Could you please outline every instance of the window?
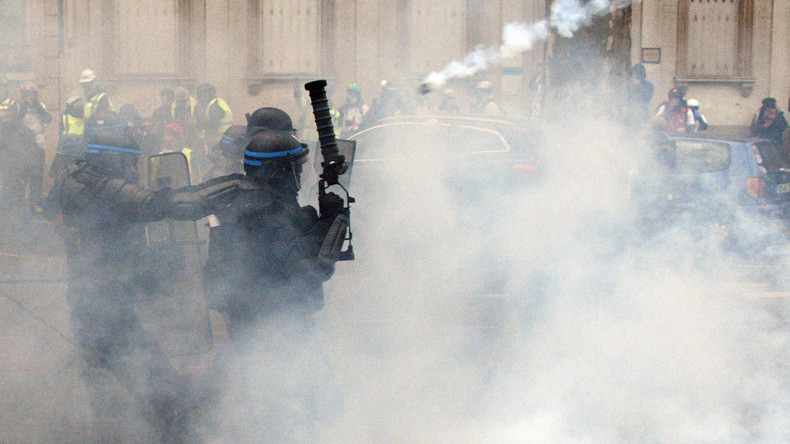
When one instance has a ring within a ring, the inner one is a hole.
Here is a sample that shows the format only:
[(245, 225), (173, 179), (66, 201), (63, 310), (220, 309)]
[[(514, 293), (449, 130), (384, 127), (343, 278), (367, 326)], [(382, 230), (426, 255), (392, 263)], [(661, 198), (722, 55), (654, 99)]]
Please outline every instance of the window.
[(26, 4), (26, 0), (2, 0), (0, 3), (0, 26), (2, 30), (0, 33), (0, 72), (17, 72), (30, 70), (30, 60), (27, 53), (28, 48), (26, 22), (27, 24)]
[(676, 140), (676, 153), (678, 169), (685, 173), (706, 173), (726, 170), (729, 166), (730, 162), (730, 146), (726, 143), (708, 141), (686, 140)]
[(741, 79), (751, 77), (752, 73), (751, 60), (751, 39), (753, 24), (753, 8), (754, 0), (680, 0), (678, 22), (678, 76), (682, 78), (695, 79)]
[(250, 11), (250, 17), (257, 17), (251, 24), (249, 45), (250, 67), (251, 74), (269, 76), (303, 74), (314, 74), (322, 71), (322, 23), (323, 9), (329, 7), (319, 0), (250, 0), (248, 4)]

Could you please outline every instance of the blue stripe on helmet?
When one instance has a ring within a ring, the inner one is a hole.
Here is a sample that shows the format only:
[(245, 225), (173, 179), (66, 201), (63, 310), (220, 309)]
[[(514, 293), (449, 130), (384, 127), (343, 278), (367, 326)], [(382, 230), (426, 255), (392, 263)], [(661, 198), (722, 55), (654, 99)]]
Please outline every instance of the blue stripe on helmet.
[(245, 165), (256, 166), (261, 166), (262, 164), (262, 162), (257, 160), (252, 160), (245, 158), (244, 158), (243, 162)]
[(276, 158), (285, 157), (303, 152), (303, 146), (298, 147), (288, 151), (284, 151), (267, 153), (262, 153), (245, 150), (245, 156), (257, 158)]
[[(104, 145), (92, 144), (88, 144), (88, 149), (92, 148), (96, 150), (107, 150), (120, 152), (132, 154), (141, 154), (141, 151), (133, 149)], [(90, 150), (87, 152), (91, 152)]]

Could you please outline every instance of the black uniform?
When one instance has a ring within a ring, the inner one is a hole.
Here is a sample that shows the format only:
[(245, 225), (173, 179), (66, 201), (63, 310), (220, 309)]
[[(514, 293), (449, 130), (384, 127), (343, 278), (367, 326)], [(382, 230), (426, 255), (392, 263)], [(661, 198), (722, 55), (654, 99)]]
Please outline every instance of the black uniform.
[[(327, 395), (331, 382), (327, 364), (321, 354), (319, 337), (313, 335), (312, 315), (323, 306), (323, 284), (334, 272), (334, 263), (321, 260), (320, 251), (338, 208), (332, 197), (342, 205), (340, 198), (330, 193), (321, 206), (323, 218), (313, 207), (300, 207), (297, 198), (299, 173), (309, 151), (290, 132), (265, 130), (254, 135), (244, 153), (245, 173), (238, 185), (238, 193), (231, 204), (215, 212), (220, 224), (211, 228), (208, 259), (204, 272), (205, 291), (213, 308), (227, 314), (232, 345), (222, 350), (210, 383), (216, 391), (208, 395), (217, 403), (232, 402), (240, 414), (228, 416), (220, 414), (211, 430), (220, 436), (246, 436), (245, 440), (260, 442), (316, 442), (314, 422), (336, 409), (340, 401)], [(255, 350), (254, 366), (250, 367), (249, 350)]]
[(284, 311), (301, 316), (308, 316), (323, 307), (322, 283), (331, 276), (331, 270), (323, 269), (316, 259), (328, 226), (327, 221), (319, 219), (316, 210), (310, 206), (300, 207), (297, 201), (297, 192), (294, 188), (280, 187), (246, 176), (240, 181), (238, 194), (233, 203), (226, 208), (215, 213), (221, 225), (210, 229), (209, 256), (205, 269), (205, 287), (215, 309), (228, 313), (232, 333), (262, 316)]
[[(143, 222), (162, 220), (166, 218), (193, 220), (210, 214), (212, 206), (234, 192), (235, 181), (219, 181), (173, 190), (167, 188), (156, 191), (145, 190), (124, 179), (109, 177), (94, 164), (83, 161), (70, 161), (61, 171), (47, 200), (47, 210), (50, 216), (61, 213), (68, 261), (69, 283), (68, 292), (73, 328), (84, 360), (83, 377), (91, 396), (91, 404), (98, 421), (105, 420), (120, 424), (139, 414), (151, 428), (148, 432), (160, 442), (177, 442), (183, 439), (190, 406), (188, 391), (154, 341), (146, 335), (134, 310), (134, 302), (147, 295), (146, 286), (152, 284), (144, 271), (145, 242)], [(120, 384), (127, 392), (128, 397), (119, 396), (107, 387)], [(140, 432), (137, 424), (120, 439), (129, 439)], [(117, 435), (101, 439), (118, 439)]]

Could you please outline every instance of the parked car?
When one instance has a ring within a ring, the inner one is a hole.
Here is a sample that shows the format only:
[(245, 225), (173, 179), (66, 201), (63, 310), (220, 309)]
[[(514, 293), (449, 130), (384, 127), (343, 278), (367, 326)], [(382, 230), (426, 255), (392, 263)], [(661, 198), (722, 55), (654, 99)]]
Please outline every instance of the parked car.
[[(725, 231), (728, 244), (752, 252), (765, 251), (769, 244), (784, 244), (787, 236), (773, 234), (770, 240), (761, 235), (758, 243), (752, 235), (756, 230), (745, 232), (740, 221), (745, 217), (768, 218), (782, 226), (790, 226), (790, 156), (775, 142), (761, 139), (711, 135), (683, 134), (662, 138), (654, 146), (655, 164), (647, 167), (634, 188), (640, 211), (648, 223), (660, 227), (677, 222), (680, 217), (691, 217), (699, 226), (714, 225)], [(765, 228), (770, 224), (757, 224)]]
[(381, 174), (386, 170), (383, 166), (392, 166), (396, 163), (411, 163), (415, 166), (419, 163), (431, 162), (433, 166), (440, 165), (438, 173), (445, 179), (447, 184), (453, 184), (457, 190), (473, 194), (474, 190), (496, 186), (503, 189), (536, 182), (540, 174), (540, 161), (537, 148), (541, 136), (540, 130), (527, 119), (513, 118), (492, 118), (469, 116), (400, 116), (379, 121), (373, 126), (358, 132), (348, 139), (356, 141), (357, 150), (355, 159), (352, 186), (357, 185), (372, 174)]

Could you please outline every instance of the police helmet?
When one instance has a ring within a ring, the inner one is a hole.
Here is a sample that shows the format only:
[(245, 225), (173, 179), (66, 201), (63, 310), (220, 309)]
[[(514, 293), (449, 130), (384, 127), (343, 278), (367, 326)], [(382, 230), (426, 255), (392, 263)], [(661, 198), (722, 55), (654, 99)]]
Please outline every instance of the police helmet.
[(698, 100), (696, 99), (688, 99), (687, 102), (687, 106), (691, 108), (699, 108), (700, 104)]
[(134, 182), (137, 178), (137, 165), (141, 151), (129, 128), (119, 114), (114, 112), (105, 110), (93, 115), (85, 124), (85, 140), (87, 144), (85, 159), (111, 177), (121, 178)]
[(254, 135), (248, 144), (244, 152), (244, 168), (246, 173), (251, 176), (268, 181), (276, 181), (280, 182), (287, 179), (292, 179), (297, 191), (300, 184), (301, 166), (305, 161), (309, 153), (308, 145), (300, 143), (298, 139), (288, 132), (276, 131), (263, 131)]
[(246, 133), (247, 129), (244, 125), (233, 125), (225, 131), (214, 149), (220, 154), (227, 157), (238, 159), (242, 157), (247, 141)]
[(676, 88), (672, 88), (669, 92), (668, 94), (668, 98), (671, 99), (675, 98), (680, 99), (682, 99), (684, 95), (682, 91), (680, 89)]
[(258, 109), (251, 114), (247, 114), (247, 131), (250, 136), (258, 132), (266, 130), (271, 131), (281, 131), (295, 133), (292, 121), (288, 114), (280, 109), (271, 107), (264, 107)]

